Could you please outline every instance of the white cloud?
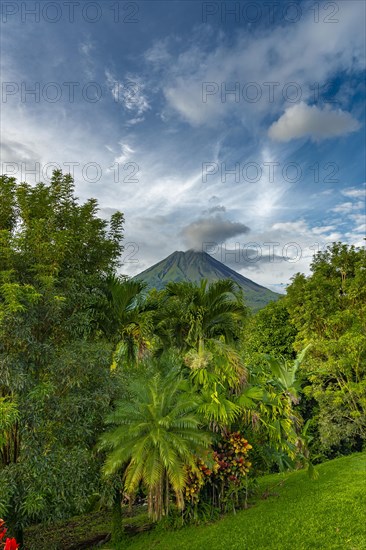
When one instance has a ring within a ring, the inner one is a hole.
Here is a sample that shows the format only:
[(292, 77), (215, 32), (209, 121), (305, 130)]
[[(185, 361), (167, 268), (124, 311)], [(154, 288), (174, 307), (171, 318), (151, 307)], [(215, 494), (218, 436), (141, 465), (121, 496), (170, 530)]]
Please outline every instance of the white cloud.
[(264, 230), (252, 229), (249, 237), (244, 236), (236, 239), (236, 243), (230, 240), (224, 245), (216, 247), (215, 254), (216, 259), (228, 264), (233, 269), (263, 285), (269, 287), (288, 282), (291, 276), (298, 272), (302, 272), (306, 274), (310, 272), (310, 262), (314, 254), (325, 249), (330, 243), (341, 239), (353, 245), (360, 238), (351, 233), (347, 239), (339, 233), (332, 230), (332, 225), (312, 227), (304, 218), (297, 221), (272, 223)]
[(139, 123), (144, 121), (144, 117), (138, 117), (130, 119), (126, 122), (126, 126), (133, 126)]
[(79, 43), (79, 51), (81, 55), (80, 59), (82, 70), (86, 78), (91, 81), (95, 80), (96, 76), (96, 68), (94, 58), (92, 53), (96, 48), (95, 44), (88, 38), (83, 41), (84, 42)]
[[(360, 225), (355, 227), (353, 230), (354, 233), (362, 233), (364, 236), (366, 233), (366, 223), (364, 223)], [(347, 235), (349, 235), (348, 233)]]
[(331, 189), (327, 189), (323, 191), (311, 194), (311, 198), (316, 198), (320, 197), (327, 196), (334, 194), (334, 190), (332, 187)]
[(309, 137), (316, 141), (348, 134), (359, 129), (361, 124), (348, 113), (341, 110), (332, 110), (328, 108), (321, 109), (315, 105), (310, 106), (302, 102), (287, 109), (283, 115), (275, 122), (270, 127), (268, 133), (271, 138), (276, 140), (285, 142), (295, 138)]
[(151, 108), (145, 92), (145, 86), (139, 77), (132, 75), (127, 75), (123, 82), (118, 80), (111, 71), (106, 70), (105, 73), (108, 85), (115, 102), (122, 104), (127, 111), (132, 113), (136, 112), (136, 116), (129, 121), (130, 124), (135, 124), (145, 119), (140, 116)]
[(314, 227), (313, 226), (312, 230), (315, 235), (321, 235), (330, 231), (333, 231), (337, 227), (333, 225), (328, 225), (330, 226)]
[(82, 43), (79, 46), (80, 51), (86, 56), (89, 56), (90, 52), (94, 49), (94, 46), (92, 42), (90, 41), (86, 41)]
[(148, 61), (158, 65), (167, 63), (171, 59), (171, 55), (168, 51), (167, 40), (161, 41), (163, 40), (157, 40), (153, 45), (145, 54), (145, 59)]
[(117, 143), (119, 144), (121, 150), (119, 154), (115, 157), (114, 162), (119, 164), (122, 166), (127, 162), (132, 160), (135, 151), (129, 144), (121, 142)]
[(338, 204), (338, 205), (330, 210), (333, 212), (345, 214), (349, 214), (351, 213), (355, 210), (359, 210), (365, 207), (365, 203), (361, 201), (360, 201), (356, 203), (354, 202), (346, 202)]
[(341, 190), (341, 192), (344, 196), (352, 198), (366, 198), (366, 188), (364, 187), (363, 189), (357, 188), (348, 188)]
[(361, 214), (352, 214), (348, 217), (356, 223), (360, 224), (365, 223), (366, 219), (366, 214), (365, 213)]

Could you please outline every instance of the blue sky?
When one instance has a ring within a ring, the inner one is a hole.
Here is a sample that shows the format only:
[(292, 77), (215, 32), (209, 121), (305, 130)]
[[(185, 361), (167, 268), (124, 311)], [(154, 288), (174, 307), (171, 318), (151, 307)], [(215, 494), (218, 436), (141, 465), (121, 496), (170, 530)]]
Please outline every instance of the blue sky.
[(363, 1), (313, 2), (220, 2), (181, 1), (107, 2), (2, 2), (2, 91), (1, 150), (2, 171), (33, 183), (36, 179), (46, 181), (54, 164), (74, 173), (78, 197), (83, 200), (94, 195), (99, 201), (103, 217), (119, 208), (126, 216), (124, 272), (132, 276), (176, 250), (192, 248), (207, 250), (242, 274), (273, 289), (287, 283), (297, 271), (308, 272), (312, 254), (336, 239), (362, 246), (365, 233), (365, 77), (365, 5)]

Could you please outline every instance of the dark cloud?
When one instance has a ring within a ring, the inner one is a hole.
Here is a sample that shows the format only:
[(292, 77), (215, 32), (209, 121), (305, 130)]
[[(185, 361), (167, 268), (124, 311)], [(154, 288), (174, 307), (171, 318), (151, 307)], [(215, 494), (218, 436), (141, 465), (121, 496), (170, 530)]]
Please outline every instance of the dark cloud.
[(219, 244), (224, 242), (228, 239), (240, 235), (248, 233), (251, 229), (247, 226), (239, 222), (233, 222), (223, 218), (219, 215), (210, 217), (204, 217), (200, 218), (183, 228), (181, 235), (188, 248), (192, 248), (200, 250), (204, 247), (205, 243), (215, 243)]

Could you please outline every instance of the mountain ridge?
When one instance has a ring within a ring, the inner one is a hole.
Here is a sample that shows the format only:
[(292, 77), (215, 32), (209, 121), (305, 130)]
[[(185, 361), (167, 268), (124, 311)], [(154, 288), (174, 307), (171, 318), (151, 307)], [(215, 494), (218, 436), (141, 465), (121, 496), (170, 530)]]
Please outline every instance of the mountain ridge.
[(209, 283), (223, 279), (230, 279), (235, 281), (243, 291), (246, 304), (254, 311), (259, 310), (271, 301), (275, 301), (279, 299), (280, 295), (263, 286), (256, 283), (233, 270), (204, 251), (196, 251), (191, 249), (186, 251), (176, 251), (134, 277), (135, 280), (141, 280), (147, 283), (147, 289), (155, 288), (159, 290), (163, 289), (169, 282), (179, 282), (184, 281), (196, 283), (203, 279), (207, 279)]

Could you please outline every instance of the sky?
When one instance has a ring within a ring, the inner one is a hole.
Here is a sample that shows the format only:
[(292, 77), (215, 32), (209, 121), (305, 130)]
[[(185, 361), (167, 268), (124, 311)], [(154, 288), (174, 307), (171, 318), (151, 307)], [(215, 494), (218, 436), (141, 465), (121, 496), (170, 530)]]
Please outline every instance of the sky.
[(282, 291), (296, 272), (308, 273), (312, 255), (336, 240), (362, 247), (365, 240), (365, 3), (360, 0), (276, 2), (268, 0), (250, 2), (152, 1), (83, 0), (26, 2), (5, 1), (1, 2), (1, 143), (1, 171), (30, 183), (49, 180), (54, 167), (74, 175), (77, 195), (81, 201), (96, 196), (103, 218), (120, 209), (126, 216), (122, 273), (133, 276), (177, 250), (197, 249), (206, 251), (245, 276), (274, 290)]

